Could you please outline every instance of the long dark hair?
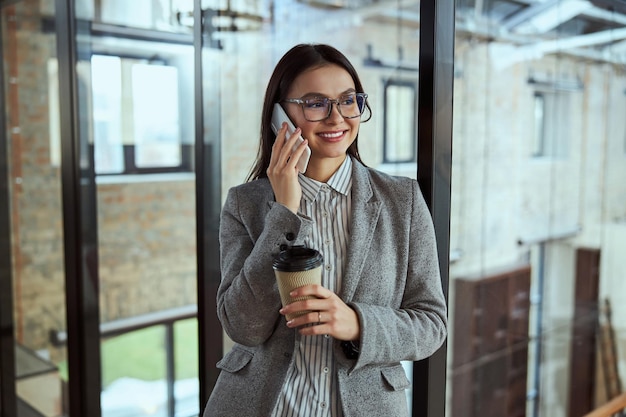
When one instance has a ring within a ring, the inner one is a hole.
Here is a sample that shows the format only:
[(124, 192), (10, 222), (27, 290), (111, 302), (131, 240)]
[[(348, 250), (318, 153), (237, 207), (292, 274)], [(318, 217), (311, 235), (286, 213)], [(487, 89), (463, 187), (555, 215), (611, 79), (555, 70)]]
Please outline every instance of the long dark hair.
[[(284, 100), (289, 89), (294, 80), (301, 74), (310, 69), (332, 64), (338, 65), (346, 70), (354, 81), (356, 92), (365, 92), (356, 71), (346, 56), (332, 46), (321, 44), (299, 44), (290, 49), (278, 62), (270, 79), (266, 90), (263, 107), (260, 134), (260, 145), (255, 163), (246, 181), (267, 177), (266, 171), (269, 165), (272, 147), (276, 137), (270, 126), (273, 107), (274, 103)], [(362, 163), (358, 149), (358, 136), (346, 152)], [(361, 122), (365, 122), (371, 118), (371, 108), (366, 100), (367, 118)]]

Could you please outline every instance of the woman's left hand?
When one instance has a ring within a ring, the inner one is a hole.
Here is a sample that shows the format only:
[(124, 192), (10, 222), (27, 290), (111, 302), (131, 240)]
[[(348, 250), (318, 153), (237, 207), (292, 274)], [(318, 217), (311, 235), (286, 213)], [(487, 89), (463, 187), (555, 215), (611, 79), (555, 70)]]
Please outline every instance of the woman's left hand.
[(316, 335), (327, 334), (338, 340), (351, 341), (360, 339), (360, 324), (356, 312), (342, 301), (336, 294), (320, 285), (312, 284), (295, 289), (291, 294), (292, 297), (312, 296), (316, 298), (292, 302), (280, 310), (281, 314), (286, 315), (305, 310), (311, 310), (311, 312), (294, 318), (287, 322), (287, 327), (298, 328), (301, 335)]

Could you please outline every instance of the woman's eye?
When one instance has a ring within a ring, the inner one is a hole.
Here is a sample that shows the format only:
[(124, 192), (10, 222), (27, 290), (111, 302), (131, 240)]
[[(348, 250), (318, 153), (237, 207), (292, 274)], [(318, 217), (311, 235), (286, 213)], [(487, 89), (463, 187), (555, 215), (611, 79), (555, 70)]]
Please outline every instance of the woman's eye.
[(343, 105), (351, 105), (355, 103), (355, 98), (352, 94), (351, 96), (348, 96), (341, 99), (340, 102)]
[(311, 108), (316, 109), (314, 108), (326, 107), (325, 100), (308, 100), (304, 103), (307, 108)]

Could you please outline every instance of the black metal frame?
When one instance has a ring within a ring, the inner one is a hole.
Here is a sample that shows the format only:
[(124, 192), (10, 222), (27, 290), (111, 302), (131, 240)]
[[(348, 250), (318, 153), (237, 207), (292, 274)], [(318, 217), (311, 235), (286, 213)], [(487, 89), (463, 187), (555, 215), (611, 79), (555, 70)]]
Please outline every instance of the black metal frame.
[[(220, 129), (220, 113), (205, 114), (204, 101), (204, 87), (207, 77), (204, 73), (203, 49), (210, 45), (205, 45), (205, 41), (211, 42), (204, 34), (203, 22), (209, 24), (203, 19), (202, 0), (194, 0), (194, 27), (195, 103), (196, 199), (198, 321), (199, 338), (199, 407), (201, 414), (217, 380), (219, 373), (215, 365), (223, 356), (223, 331), (217, 316), (217, 304), (216, 299), (217, 289), (221, 279), (220, 269), (218, 236), (221, 207), (221, 186), (222, 176), (221, 172)], [(210, 118), (209, 129), (205, 130), (205, 118)]]
[[(75, 19), (74, 1), (69, 0), (56, 0), (57, 51), (59, 70), (59, 90), (66, 92), (60, 96), (61, 142), (61, 167), (66, 290), (67, 330), (68, 337), (69, 409), (70, 416), (100, 417), (101, 376), (99, 316), (99, 288), (97, 238), (97, 213), (93, 151), (90, 152), (85, 133), (81, 131), (78, 103), (79, 97), (79, 88), (75, 66), (78, 60), (76, 45), (77, 26)], [(81, 167), (81, 154), (88, 154), (88, 167)]]
[[(455, 5), (452, 1), (422, 0), (420, 4), (420, 34), (418, 112), (418, 180), (433, 219), (436, 234), (443, 289), (447, 300), (448, 296), (450, 238), (451, 167), (452, 161), (452, 123), (454, 43), (455, 28), (454, 23)], [(446, 369), (447, 343), (442, 346), (431, 358), (414, 363), (413, 381), (420, 381), (419, 389), (413, 391), (413, 417), (440, 417), (445, 415), (446, 391)], [(427, 388), (421, 389), (424, 384)]]
[[(0, 111), (0, 417), (14, 417), (17, 413), (17, 404), (15, 382), (15, 348), (13, 314), (13, 305), (11, 235), (10, 229), (11, 225), (10, 217), (11, 209), (9, 184), (10, 178), (8, 162), (8, 147), (9, 139), (7, 135), (8, 129), (5, 110)], [(4, 102), (5, 98), (4, 79), (4, 65), (0, 65), (0, 100)], [(0, 11), (12, 2), (0, 1)], [(0, 41), (0, 57), (4, 57), (3, 45)], [(2, 19), (0, 19), (0, 33), (2, 33)]]

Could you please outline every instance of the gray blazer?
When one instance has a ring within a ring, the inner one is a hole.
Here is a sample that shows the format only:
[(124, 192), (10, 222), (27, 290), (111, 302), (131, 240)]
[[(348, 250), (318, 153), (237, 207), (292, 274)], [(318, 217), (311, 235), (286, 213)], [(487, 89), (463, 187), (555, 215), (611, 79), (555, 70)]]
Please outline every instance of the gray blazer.
[[(357, 359), (347, 359), (339, 341), (335, 341), (339, 391), (345, 416), (408, 416), (405, 391), (410, 384), (400, 362), (421, 360), (431, 355), (441, 346), (446, 336), (447, 316), (446, 305), (442, 290), (432, 221), (416, 181), (408, 178), (393, 177), (366, 167), (353, 160), (352, 211), (347, 263), (339, 296), (357, 312), (361, 326), (360, 353)], [(230, 189), (222, 212), (220, 234), (222, 280), (217, 295), (218, 315), (224, 329), (235, 345), (216, 366), (222, 370), (204, 412), (204, 417), (229, 416), (269, 417), (274, 407), (293, 358), (295, 331), (285, 326), (285, 318), (278, 313), (281, 304), (272, 266), (272, 258), (283, 245), (302, 245), (306, 235), (313, 226), (312, 222), (294, 214), (276, 201), (268, 179), (260, 179)], [(418, 390), (422, 382), (415, 381)]]

